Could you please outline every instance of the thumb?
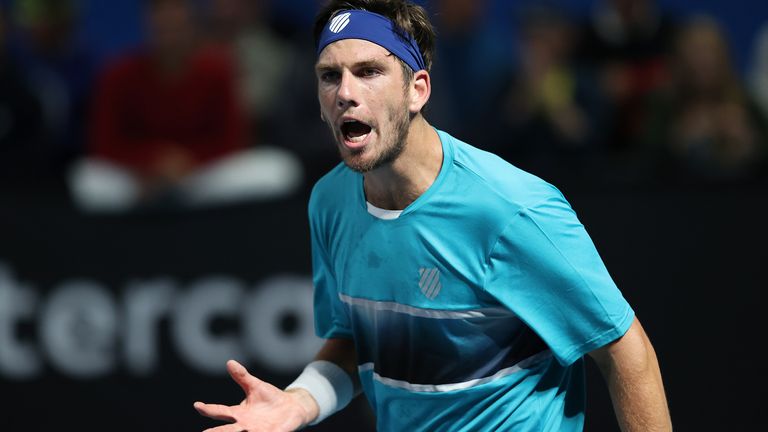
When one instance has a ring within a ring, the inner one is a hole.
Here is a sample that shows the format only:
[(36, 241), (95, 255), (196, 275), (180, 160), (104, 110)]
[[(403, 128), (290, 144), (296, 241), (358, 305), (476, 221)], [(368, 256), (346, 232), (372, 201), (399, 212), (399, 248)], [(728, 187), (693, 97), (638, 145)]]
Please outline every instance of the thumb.
[(230, 375), (233, 379), (242, 389), (246, 393), (246, 397), (249, 398), (253, 396), (265, 397), (269, 394), (268, 389), (269, 385), (257, 378), (251, 375), (243, 365), (234, 360), (229, 360), (227, 363), (227, 369)]
[(226, 364), (228, 373), (237, 384), (247, 393), (251, 390), (252, 385), (250, 381), (251, 376), (248, 372), (246, 368), (238, 362), (234, 360), (228, 360)]

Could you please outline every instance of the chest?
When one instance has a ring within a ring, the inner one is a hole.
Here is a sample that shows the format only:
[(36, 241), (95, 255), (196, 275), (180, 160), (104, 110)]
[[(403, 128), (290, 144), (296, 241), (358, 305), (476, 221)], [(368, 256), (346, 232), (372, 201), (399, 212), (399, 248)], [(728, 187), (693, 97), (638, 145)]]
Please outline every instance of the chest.
[(355, 226), (348, 226), (337, 233), (335, 245), (331, 254), (340, 294), (353, 297), (430, 309), (466, 309), (486, 306), (491, 302), (484, 292), (486, 245), (483, 236), (473, 236), (461, 231), (459, 224), (442, 222), (438, 223), (415, 219), (408, 221), (375, 221)]

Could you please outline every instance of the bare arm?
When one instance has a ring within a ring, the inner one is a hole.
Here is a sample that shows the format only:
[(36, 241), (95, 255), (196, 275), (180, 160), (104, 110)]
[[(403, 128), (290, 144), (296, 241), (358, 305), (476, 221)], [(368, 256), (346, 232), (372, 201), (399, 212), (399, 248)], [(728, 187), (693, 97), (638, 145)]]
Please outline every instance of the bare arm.
[[(234, 380), (241, 386), (246, 396), (240, 404), (232, 406), (195, 402), (194, 407), (202, 415), (230, 423), (210, 429), (206, 432), (236, 432), (247, 430), (252, 432), (265, 431), (275, 432), (282, 431), (292, 431), (302, 428), (317, 418), (320, 408), (308, 391), (298, 388), (287, 391), (280, 389), (249, 374), (245, 368), (233, 359), (227, 362), (228, 371)], [(356, 356), (353, 341), (344, 339), (329, 339), (323, 346), (316, 357), (317, 360), (325, 360), (335, 363), (349, 373), (355, 384), (355, 388), (360, 388), (356, 371)]]
[(639, 432), (672, 431), (672, 426), (661, 375), (655, 352), (639, 321), (635, 319), (627, 333), (616, 341), (589, 354), (596, 362), (607, 384), (618, 422), (623, 432)]
[(351, 339), (328, 339), (316, 356), (314, 360), (325, 360), (336, 364), (347, 372), (353, 380), (356, 390), (360, 387), (359, 377), (357, 371), (358, 365), (356, 352), (354, 344)]

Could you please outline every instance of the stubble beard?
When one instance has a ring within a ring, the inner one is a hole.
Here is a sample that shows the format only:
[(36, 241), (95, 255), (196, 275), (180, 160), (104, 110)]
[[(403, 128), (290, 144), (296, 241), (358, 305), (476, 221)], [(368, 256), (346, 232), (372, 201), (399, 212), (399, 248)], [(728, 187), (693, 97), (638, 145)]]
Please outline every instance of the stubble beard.
[[(372, 159), (367, 161), (361, 158), (363, 152), (352, 153), (345, 156), (340, 146), (339, 149), (340, 155), (345, 164), (351, 169), (355, 171), (363, 174), (392, 163), (401, 155), (405, 147), (408, 136), (411, 119), (407, 105), (403, 104), (402, 109), (390, 108), (388, 110), (389, 123), (391, 126), (389, 131), (379, 131), (379, 138), (382, 139), (379, 154)], [(384, 137), (390, 137), (389, 141)]]

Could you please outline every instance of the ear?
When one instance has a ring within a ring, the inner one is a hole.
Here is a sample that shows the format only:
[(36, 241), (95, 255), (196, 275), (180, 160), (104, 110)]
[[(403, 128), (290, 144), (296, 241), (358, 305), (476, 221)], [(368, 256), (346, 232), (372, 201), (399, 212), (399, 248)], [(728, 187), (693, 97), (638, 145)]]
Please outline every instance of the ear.
[(414, 73), (413, 79), (409, 86), (409, 109), (411, 113), (415, 114), (421, 111), (423, 107), (427, 104), (431, 94), (431, 78), (429, 74), (426, 70), (421, 70)]

